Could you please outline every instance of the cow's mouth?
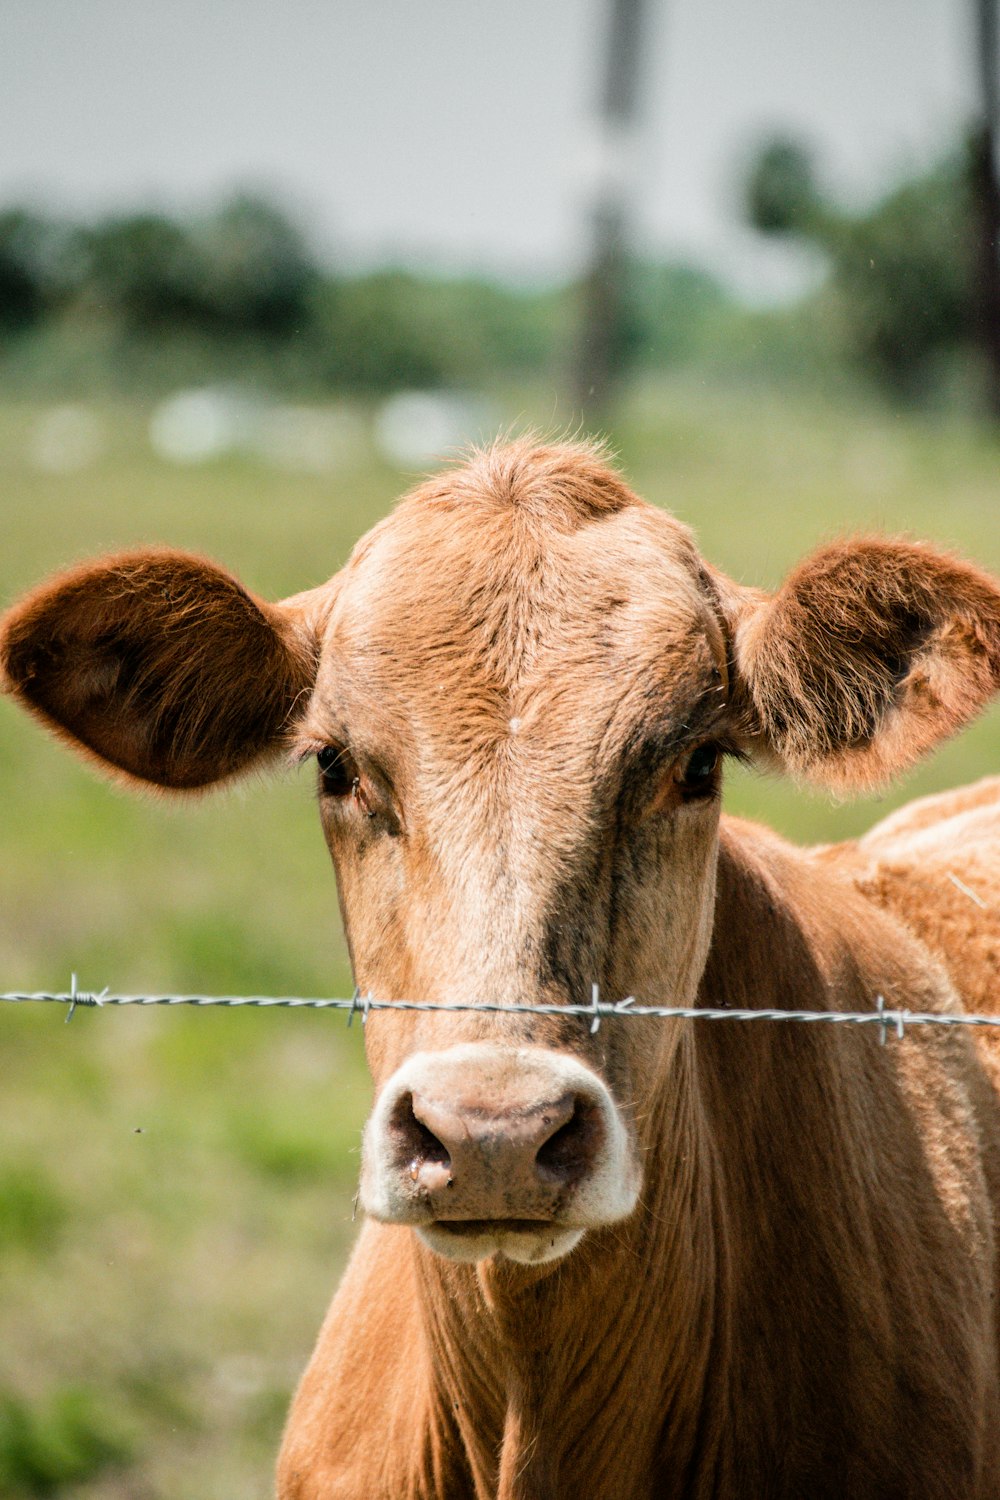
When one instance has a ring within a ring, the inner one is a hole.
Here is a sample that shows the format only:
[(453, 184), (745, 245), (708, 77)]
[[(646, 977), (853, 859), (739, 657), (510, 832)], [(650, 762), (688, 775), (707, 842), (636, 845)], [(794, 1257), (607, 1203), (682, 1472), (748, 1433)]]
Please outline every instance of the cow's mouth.
[(506, 1233), (519, 1233), (538, 1234), (557, 1229), (561, 1230), (565, 1226), (556, 1226), (551, 1220), (530, 1218), (512, 1218), (506, 1219), (459, 1220), (438, 1219), (433, 1222), (433, 1227), (460, 1237), (474, 1237), (491, 1234)]
[(479, 1261), (498, 1255), (523, 1264), (539, 1264), (562, 1258), (577, 1245), (585, 1232), (583, 1228), (559, 1223), (549, 1220), (512, 1218), (492, 1220), (436, 1220), (417, 1229), (418, 1234), (431, 1249), (449, 1259), (467, 1262)]

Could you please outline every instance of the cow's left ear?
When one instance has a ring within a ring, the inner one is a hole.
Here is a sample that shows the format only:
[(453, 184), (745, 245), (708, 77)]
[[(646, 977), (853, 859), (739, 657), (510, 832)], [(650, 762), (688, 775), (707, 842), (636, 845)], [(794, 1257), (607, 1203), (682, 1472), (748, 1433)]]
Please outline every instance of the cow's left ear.
[(750, 736), (793, 773), (842, 794), (875, 788), (904, 770), (927, 750), (968, 723), (1000, 687), (1000, 585), (977, 568), (917, 544), (880, 539), (864, 539), (828, 546), (809, 557), (771, 598), (747, 594), (734, 622), (733, 649), (737, 694)]

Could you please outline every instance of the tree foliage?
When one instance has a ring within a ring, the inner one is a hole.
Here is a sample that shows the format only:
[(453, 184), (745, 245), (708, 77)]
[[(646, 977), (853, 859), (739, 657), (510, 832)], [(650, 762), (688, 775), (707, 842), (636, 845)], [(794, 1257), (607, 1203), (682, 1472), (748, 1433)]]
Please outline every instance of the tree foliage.
[(188, 225), (153, 212), (108, 219), (83, 232), (78, 296), (115, 317), (134, 335), (154, 334), (165, 327), (191, 328), (212, 335), (262, 334), (274, 337), (288, 336), (302, 323), (318, 274), (301, 235), (280, 212), (258, 199), (240, 196), (213, 215)]
[(818, 246), (829, 261), (830, 277), (825, 295), (832, 303), (848, 352), (894, 393), (909, 397), (920, 392), (943, 357), (972, 348), (977, 301), (973, 274), (974, 214), (967, 152), (954, 153), (926, 172), (900, 184), (867, 210), (853, 211), (838, 205), (821, 186), (810, 153), (798, 143), (784, 138), (767, 142), (751, 167), (745, 190), (747, 214), (752, 224), (764, 233), (797, 236)]
[(807, 233), (814, 226), (821, 207), (812, 155), (801, 143), (783, 137), (771, 140), (764, 145), (752, 166), (746, 186), (747, 210), (751, 223), (765, 233)]
[(15, 333), (35, 326), (58, 309), (79, 282), (79, 234), (74, 228), (27, 209), (14, 207), (0, 213), (0, 334)]

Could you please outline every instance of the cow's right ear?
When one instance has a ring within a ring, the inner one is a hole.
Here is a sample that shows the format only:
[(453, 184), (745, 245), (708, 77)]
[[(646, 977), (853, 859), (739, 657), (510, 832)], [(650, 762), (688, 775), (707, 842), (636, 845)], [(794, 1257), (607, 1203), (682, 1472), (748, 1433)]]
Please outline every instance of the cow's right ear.
[(274, 606), (254, 597), (230, 574), (200, 557), (156, 549), (120, 555), (65, 573), (32, 592), (0, 621), (0, 668), (4, 688), (47, 725), (108, 770), (174, 790), (196, 789), (237, 775), (280, 747), (297, 704), (310, 693), (316, 672), (316, 644), (306, 595)]

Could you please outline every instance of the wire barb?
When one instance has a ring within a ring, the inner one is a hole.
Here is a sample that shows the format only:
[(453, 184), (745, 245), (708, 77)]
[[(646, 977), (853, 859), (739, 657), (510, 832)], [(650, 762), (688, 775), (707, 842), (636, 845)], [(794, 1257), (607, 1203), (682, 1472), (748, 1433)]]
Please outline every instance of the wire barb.
[(887, 1037), (887, 1021), (885, 1013), (885, 1003), (883, 995), (879, 994), (876, 1003), (877, 1012), (881, 1019), (879, 1029), (880, 1045), (885, 1046)]
[(93, 1007), (100, 1007), (109, 993), (107, 986), (98, 994), (80, 991), (77, 987), (77, 976), (74, 972), (71, 976), (71, 983), (70, 992), (68, 997), (69, 1007), (65, 1019), (66, 1025), (71, 1021), (78, 1005)]
[(988, 909), (988, 905), (977, 892), (970, 887), (953, 872), (949, 871), (946, 876), (956, 888), (983, 910)]

